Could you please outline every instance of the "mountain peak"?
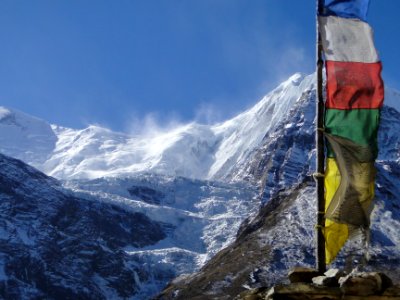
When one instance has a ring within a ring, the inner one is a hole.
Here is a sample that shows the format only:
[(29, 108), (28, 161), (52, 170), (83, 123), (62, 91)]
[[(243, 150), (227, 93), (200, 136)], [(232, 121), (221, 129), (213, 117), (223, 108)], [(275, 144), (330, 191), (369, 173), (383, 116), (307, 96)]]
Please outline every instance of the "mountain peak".
[(8, 109), (2, 106), (0, 106), (0, 122), (1, 122), (5, 119), (6, 119), (12, 115), (12, 112)]
[(54, 149), (57, 139), (57, 137), (48, 123), (40, 119), (15, 110), (3, 107), (0, 107), (0, 152), (7, 155), (21, 159), (37, 167), (44, 163)]
[[(290, 76), (289, 79), (285, 82), (290, 82), (295, 85), (299, 85), (307, 75), (307, 74), (299, 72), (297, 72)], [(312, 74), (308, 76), (314, 76), (314, 74)]]

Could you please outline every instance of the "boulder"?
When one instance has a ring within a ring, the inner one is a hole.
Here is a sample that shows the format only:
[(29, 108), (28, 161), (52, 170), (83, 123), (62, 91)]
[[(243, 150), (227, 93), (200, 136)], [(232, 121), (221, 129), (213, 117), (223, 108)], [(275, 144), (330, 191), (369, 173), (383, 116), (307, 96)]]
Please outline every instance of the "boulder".
[(338, 300), (342, 299), (342, 295), (341, 290), (337, 287), (324, 287), (316, 286), (312, 284), (304, 283), (294, 283), (289, 285), (277, 285), (270, 289), (264, 299), (271, 300), (280, 299), (293, 300), (297, 300), (312, 299), (319, 300), (323, 299), (328, 300)]
[[(385, 274), (381, 272), (378, 273), (381, 278), (382, 284), (382, 291), (384, 291), (393, 286), (393, 282), (392, 282), (391, 278), (390, 278)], [(399, 292), (398, 296), (400, 294)]]
[(260, 287), (262, 288), (250, 289), (252, 290), (247, 290), (241, 293), (236, 297), (235, 296), (234, 300), (262, 300), (266, 298), (266, 295), (269, 289), (265, 287)]
[(382, 281), (381, 277), (379, 273), (373, 272), (369, 273), (363, 272), (358, 273), (352, 273), (347, 276), (339, 278), (339, 282), (340, 288), (344, 294), (349, 295), (365, 296), (374, 295), (378, 294), (382, 292)]
[(389, 296), (395, 297), (393, 296), (398, 296), (400, 300), (400, 284), (396, 285), (392, 285), (392, 286), (387, 288), (382, 295), (384, 296), (391, 297)]
[(338, 286), (338, 279), (337, 281), (336, 277), (318, 276), (312, 279), (313, 284), (317, 285), (318, 286), (322, 286), (331, 287)]
[(313, 278), (321, 274), (316, 270), (311, 268), (301, 267), (296, 267), (288, 273), (288, 277), (291, 283), (301, 283), (299, 282), (306, 283), (311, 283)]
[(338, 269), (334, 268), (330, 269), (323, 274), (327, 277), (333, 278), (337, 278), (335, 279), (339, 280), (339, 278), (345, 276), (346, 274), (342, 271)]

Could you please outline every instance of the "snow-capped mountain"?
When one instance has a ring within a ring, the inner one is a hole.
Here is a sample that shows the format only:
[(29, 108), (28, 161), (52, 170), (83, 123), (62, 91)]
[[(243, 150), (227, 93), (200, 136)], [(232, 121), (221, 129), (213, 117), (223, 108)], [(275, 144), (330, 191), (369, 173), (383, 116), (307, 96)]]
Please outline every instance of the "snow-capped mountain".
[(49, 124), (39, 119), (26, 114), (2, 107), (0, 107), (0, 153), (12, 156), (20, 159), (33, 165), (42, 165), (51, 155), (56, 145), (57, 137)]
[(91, 179), (109, 176), (121, 176), (144, 172), (155, 172), (159, 174), (182, 176), (200, 179), (223, 179), (230, 176), (233, 169), (246, 162), (252, 150), (259, 145), (266, 134), (277, 126), (301, 94), (311, 86), (314, 77), (296, 74), (266, 96), (252, 108), (230, 120), (219, 124), (208, 126), (195, 123), (191, 123), (154, 136), (131, 136), (96, 126), (90, 126), (82, 130), (77, 130), (50, 125), (45, 122), (10, 109), (2, 108), (0, 123), (0, 136), (3, 142), (0, 151), (5, 154), (21, 159), (51, 176), (61, 179), (70, 179), (74, 178)]
[[(195, 287), (198, 293), (212, 292), (207, 297), (220, 297), (222, 292), (229, 296), (245, 288), (259, 285), (261, 281), (271, 283), (272, 277), (281, 278), (290, 266), (298, 263), (311, 264), (313, 259), (312, 241), (314, 208), (314, 190), (310, 180), (314, 167), (314, 143), (315, 91), (313, 76), (295, 74), (267, 95), (252, 108), (230, 120), (215, 125), (187, 124), (157, 135), (147, 136), (133, 136), (94, 126), (81, 130), (60, 127), (7, 108), (0, 109), (0, 126), (1, 152), (20, 159), (49, 175), (61, 179), (61, 183), (47, 177), (62, 195), (55, 203), (61, 203), (69, 197), (78, 198), (77, 212), (97, 210), (96, 220), (125, 228), (134, 237), (110, 250), (103, 245), (113, 240), (111, 231), (101, 235), (96, 245), (108, 253), (118, 253), (129, 274), (121, 285), (133, 282), (128, 292), (115, 288), (116, 272), (109, 275), (90, 270), (98, 254), (86, 258), (87, 250), (79, 251), (73, 258), (83, 262), (78, 267), (89, 271), (85, 287), (68, 277), (70, 273), (59, 273), (58, 282), (67, 282), (69, 291), (80, 291), (84, 288), (94, 289), (99, 297), (112, 298), (147, 299), (158, 292), (174, 277), (196, 271), (209, 261), (199, 274), (184, 278), (183, 284)], [(400, 157), (399, 118), (400, 96), (398, 92), (388, 89), (386, 102), (394, 107), (385, 107), (382, 113), (382, 127), (379, 138), (381, 150), (378, 163), (381, 174), (378, 180), (378, 217), (384, 220), (373, 225), (375, 241), (384, 246), (375, 248), (377, 257), (383, 253), (395, 260), (400, 241), (390, 227), (400, 223), (397, 207), (389, 202), (398, 199), (396, 185), (398, 180)], [(42, 224), (49, 224), (44, 204), (43, 213), (36, 210), (22, 223), (8, 210), (4, 216), (15, 227), (29, 227), (33, 219)], [(134, 229), (128, 226), (138, 226), (138, 232), (146, 232), (155, 226), (161, 230), (157, 238), (146, 244), (135, 240)], [(172, 285), (169, 296), (180, 294), (184, 299), (196, 295), (179, 285)], [(0, 268), (0, 292), (5, 291), (1, 284), (16, 277), (9, 269)], [(35, 288), (33, 277), (18, 276), (17, 287)], [(31, 199), (29, 193), (40, 196), (40, 201), (48, 201), (37, 191), (19, 190), (18, 199)], [(86, 236), (71, 229), (67, 237), (85, 245)], [(150, 222), (123, 224), (122, 219), (133, 218), (135, 212)], [(45, 238), (46, 232), (39, 239), (47, 239), (47, 246), (60, 242), (54, 232)], [(80, 219), (72, 213), (63, 216), (63, 221), (71, 226)], [(211, 273), (218, 272), (214, 286), (202, 285)], [(227, 266), (233, 263), (241, 275), (229, 274), (233, 269), (218, 267), (217, 262)], [(39, 254), (42, 264), (53, 264), (51, 256)], [(17, 260), (10, 251), (6, 253), (0, 249), (0, 257)], [(4, 227), (3, 241), (16, 235)], [(243, 249), (249, 249), (254, 254), (250, 264), (247, 259)], [(26, 240), (20, 238), (13, 241), (25, 248)], [(91, 223), (88, 230), (96, 231), (100, 223)], [(113, 214), (109, 216), (103, 207), (112, 208)], [(16, 176), (14, 186), (21, 185)], [(240, 234), (235, 242), (238, 229)], [(226, 255), (227, 251), (235, 256)]]
[[(297, 73), (268, 94), (250, 109), (225, 122), (213, 125), (205, 125), (194, 123), (179, 126), (168, 131), (153, 135), (129, 135), (93, 125), (80, 130), (51, 125), (44, 121), (12, 109), (0, 107), (0, 153), (20, 159), (49, 175), (61, 179), (93, 179), (103, 177), (118, 177), (149, 172), (160, 174), (200, 179), (221, 180), (239, 180), (256, 170), (246, 170), (251, 157), (258, 149), (265, 136), (269, 136), (273, 139), (273, 132), (280, 126), (287, 126), (288, 131), (305, 130), (313, 130), (311, 123), (304, 125), (288, 118), (289, 112), (301, 97), (310, 97), (310, 91), (314, 89), (314, 75), (307, 76)], [(400, 110), (400, 93), (387, 87), (385, 102), (387, 106)], [(305, 120), (310, 120), (314, 112), (311, 107)]]

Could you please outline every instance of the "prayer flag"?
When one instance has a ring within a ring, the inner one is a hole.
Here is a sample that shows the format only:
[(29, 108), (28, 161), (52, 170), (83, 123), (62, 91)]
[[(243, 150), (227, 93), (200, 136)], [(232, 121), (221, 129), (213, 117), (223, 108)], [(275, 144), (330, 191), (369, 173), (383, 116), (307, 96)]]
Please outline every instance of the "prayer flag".
[(374, 163), (378, 153), (377, 134), (379, 126), (380, 112), (384, 98), (384, 85), (381, 77), (382, 65), (374, 45), (372, 28), (366, 23), (369, 0), (319, 0), (319, 30), (325, 60), (326, 80), (325, 125), (325, 136), (328, 142), (325, 175), (325, 226), (324, 230), (326, 255), (326, 263), (331, 263), (347, 240), (351, 236), (359, 229), (368, 228), (370, 214), (374, 192), (375, 170)]
[(367, 20), (367, 16), (369, 5), (369, 0), (319, 0), (319, 7), (320, 15), (327, 16), (338, 16), (344, 18), (354, 18), (359, 19), (365, 21)]

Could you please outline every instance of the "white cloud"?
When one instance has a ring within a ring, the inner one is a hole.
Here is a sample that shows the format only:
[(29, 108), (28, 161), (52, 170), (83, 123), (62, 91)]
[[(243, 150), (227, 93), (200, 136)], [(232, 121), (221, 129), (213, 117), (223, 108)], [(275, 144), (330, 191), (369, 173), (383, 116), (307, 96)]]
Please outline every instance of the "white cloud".
[(275, 64), (273, 64), (273, 68), (276, 79), (279, 83), (285, 80), (290, 76), (297, 72), (304, 72), (309, 69), (309, 68), (312, 63), (311, 55), (307, 54), (305, 49), (297, 46), (289, 45), (284, 48), (284, 49), (276, 59)]
[(132, 116), (127, 123), (126, 132), (134, 136), (147, 137), (154, 137), (180, 127), (184, 125), (179, 119), (176, 114), (172, 113), (167, 114), (163, 115), (158, 112), (152, 112), (140, 117), (136, 114), (132, 114)]
[(195, 114), (195, 121), (202, 124), (214, 124), (223, 120), (223, 115), (220, 108), (219, 108), (214, 104), (210, 102), (206, 103), (204, 102), (200, 104), (200, 106), (196, 109)]

